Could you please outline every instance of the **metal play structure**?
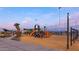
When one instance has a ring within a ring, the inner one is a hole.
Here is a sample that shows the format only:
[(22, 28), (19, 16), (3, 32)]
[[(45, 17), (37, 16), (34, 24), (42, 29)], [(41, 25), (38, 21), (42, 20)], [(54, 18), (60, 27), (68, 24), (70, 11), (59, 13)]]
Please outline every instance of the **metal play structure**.
[(49, 32), (45, 30), (46, 27), (44, 25), (44, 31), (42, 30), (41, 29), (39, 25), (37, 23), (34, 27), (34, 28), (30, 34), (30, 36), (39, 37), (40, 38), (45, 37), (49, 37)]

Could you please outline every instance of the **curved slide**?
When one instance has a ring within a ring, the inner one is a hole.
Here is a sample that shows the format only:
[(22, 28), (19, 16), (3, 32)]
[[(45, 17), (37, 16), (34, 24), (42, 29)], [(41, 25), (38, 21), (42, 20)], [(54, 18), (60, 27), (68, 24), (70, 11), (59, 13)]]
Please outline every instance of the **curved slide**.
[(34, 29), (30, 35), (31, 37), (35, 32), (35, 31)]

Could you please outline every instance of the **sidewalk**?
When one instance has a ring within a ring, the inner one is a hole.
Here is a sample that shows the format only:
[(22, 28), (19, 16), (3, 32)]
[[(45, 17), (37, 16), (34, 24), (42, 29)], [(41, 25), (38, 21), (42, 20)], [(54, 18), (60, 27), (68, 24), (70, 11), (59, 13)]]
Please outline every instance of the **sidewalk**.
[(46, 51), (55, 50), (57, 49), (53, 49), (45, 48), (40, 45), (36, 46), (32, 43), (25, 43), (25, 44), (19, 41), (12, 40), (9, 38), (0, 38), (0, 51)]

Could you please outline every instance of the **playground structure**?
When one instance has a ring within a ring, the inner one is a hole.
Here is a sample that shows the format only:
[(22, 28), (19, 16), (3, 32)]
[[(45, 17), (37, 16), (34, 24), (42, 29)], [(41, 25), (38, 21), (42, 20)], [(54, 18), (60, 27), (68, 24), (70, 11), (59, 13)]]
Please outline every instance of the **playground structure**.
[[(50, 36), (49, 32), (47, 31), (46, 30), (46, 26), (44, 26), (44, 30), (40, 30), (42, 29), (40, 27), (37, 23), (29, 34), (29, 36), (37, 37), (38, 38), (44, 38), (42, 37), (46, 38)], [(15, 23), (14, 25), (17, 30), (16, 31), (16, 36), (18, 39), (21, 35), (20, 27), (18, 26), (21, 24)], [(28, 34), (28, 33), (27, 32), (27, 34)]]
[(44, 31), (42, 30), (41, 29), (39, 25), (37, 23), (34, 27), (34, 28), (30, 34), (30, 36), (32, 36), (40, 38), (45, 37), (49, 37), (49, 32), (45, 30), (46, 28), (44, 25)]

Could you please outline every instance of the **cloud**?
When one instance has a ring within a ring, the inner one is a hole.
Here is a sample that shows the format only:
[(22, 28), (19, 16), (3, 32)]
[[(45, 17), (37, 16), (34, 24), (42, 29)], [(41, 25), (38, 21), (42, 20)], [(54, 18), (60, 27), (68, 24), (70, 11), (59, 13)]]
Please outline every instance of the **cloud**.
[(9, 22), (11, 23), (0, 24), (0, 28), (5, 28), (11, 30), (15, 30), (16, 28), (14, 26), (15, 22)]
[(21, 23), (21, 27), (24, 28), (32, 28), (34, 24), (34, 20), (30, 17), (25, 17)]
[[(21, 22), (19, 22), (21, 26), (21, 28), (32, 28), (34, 26), (34, 24), (38, 23), (40, 26), (44, 26), (44, 25), (53, 25), (53, 26), (58, 27), (60, 26), (60, 27), (66, 27), (67, 24), (67, 19), (66, 16), (64, 18), (61, 18), (60, 25), (58, 24), (58, 20), (57, 20), (54, 17), (56, 17), (57, 15), (52, 13), (48, 13), (48, 14), (43, 14), (39, 16), (37, 16), (33, 18), (33, 17), (31, 17), (29, 16), (29, 17), (28, 16), (24, 17), (24, 19)], [(70, 26), (79, 25), (79, 13), (75, 13), (70, 15)], [(18, 21), (15, 21), (10, 23), (7, 23), (5, 25), (4, 24), (0, 24), (0, 26), (1, 28), (7, 28), (7, 29), (15, 29), (15, 27), (13, 26), (15, 22), (16, 23), (17, 22), (18, 23)], [(37, 21), (34, 20), (37, 19)], [(37, 18), (36, 17), (37, 17)], [(56, 22), (57, 21), (57, 22)]]
[[(42, 14), (38, 16), (38, 15), (35, 17), (25, 17), (22, 22), (22, 25), (30, 26), (34, 26), (34, 24), (39, 24), (41, 26), (45, 25), (49, 24), (47, 25), (52, 24), (51, 20), (52, 21), (56, 21), (54, 20), (52, 20), (55, 15), (51, 13), (47, 13), (49, 14)], [(37, 20), (36, 21), (36, 19), (37, 19)], [(53, 23), (53, 24), (54, 24), (55, 23)]]
[[(73, 25), (74, 27), (79, 25), (79, 13), (75, 13), (70, 15), (70, 19), (69, 20), (71, 28)], [(62, 27), (67, 27), (67, 18), (66, 17), (60, 20), (62, 20), (60, 23), (60, 25), (56, 25)]]
[(51, 13), (47, 13), (47, 14), (40, 15), (37, 19), (38, 19), (37, 23), (41, 25), (54, 25), (56, 22), (55, 18), (56, 14)]
[(33, 20), (29, 17), (25, 17), (25, 19), (21, 22), (24, 24), (30, 24), (32, 21)]

